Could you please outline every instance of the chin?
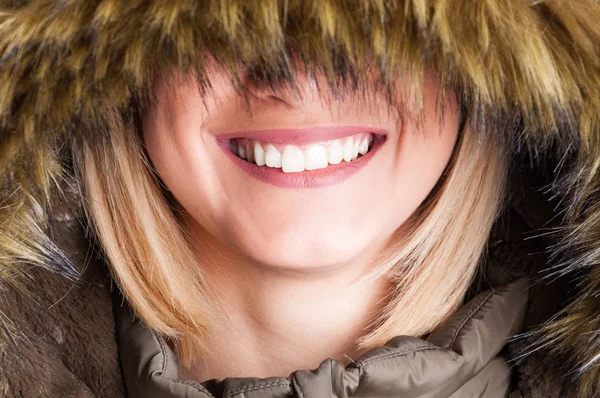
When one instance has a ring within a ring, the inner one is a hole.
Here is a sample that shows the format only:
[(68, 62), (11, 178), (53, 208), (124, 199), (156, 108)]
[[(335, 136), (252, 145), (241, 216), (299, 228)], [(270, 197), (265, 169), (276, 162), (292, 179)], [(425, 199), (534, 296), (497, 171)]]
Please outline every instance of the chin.
[(354, 231), (341, 235), (338, 229), (329, 233), (322, 230), (309, 233), (290, 233), (280, 234), (270, 239), (242, 243), (238, 248), (255, 261), (270, 268), (293, 271), (310, 270), (325, 270), (350, 263), (372, 246), (372, 240)]

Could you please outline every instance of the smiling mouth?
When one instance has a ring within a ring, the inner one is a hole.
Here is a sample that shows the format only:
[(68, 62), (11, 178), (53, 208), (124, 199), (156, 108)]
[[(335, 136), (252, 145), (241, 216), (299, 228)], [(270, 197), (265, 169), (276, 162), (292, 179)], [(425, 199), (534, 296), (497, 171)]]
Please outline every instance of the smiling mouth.
[(322, 187), (340, 183), (366, 166), (386, 142), (388, 131), (384, 129), (362, 126), (317, 126), (308, 128), (294, 129), (279, 129), (244, 131), (220, 134), (216, 138), (217, 144), (231, 161), (250, 176), (269, 184), (281, 187), (301, 189)]
[(233, 154), (249, 163), (257, 166), (280, 169), (285, 173), (296, 173), (305, 171), (322, 169), (345, 162), (350, 163), (355, 161), (371, 151), (375, 140), (375, 135), (370, 132), (362, 132), (344, 137), (301, 145), (266, 142), (244, 137), (230, 138), (229, 143), (229, 149)]

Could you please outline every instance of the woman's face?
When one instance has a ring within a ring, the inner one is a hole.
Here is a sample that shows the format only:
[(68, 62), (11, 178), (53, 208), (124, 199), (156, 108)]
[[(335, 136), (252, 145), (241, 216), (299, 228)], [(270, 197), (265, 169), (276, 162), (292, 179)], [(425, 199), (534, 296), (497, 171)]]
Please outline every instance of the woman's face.
[(361, 98), (348, 95), (334, 100), (325, 83), (319, 79), (320, 95), (314, 80), (303, 75), (299, 80), (299, 97), (286, 90), (276, 91), (250, 86), (247, 101), (237, 93), (224, 71), (214, 68), (211, 72), (211, 93), (203, 98), (191, 79), (179, 77), (161, 81), (156, 88), (159, 99), (157, 105), (144, 120), (143, 135), (149, 156), (164, 183), (188, 213), (186, 222), (201, 241), (214, 242), (257, 264), (287, 271), (335, 267), (358, 261), (366, 263), (379, 253), (391, 236), (421, 204), (440, 177), (451, 156), (458, 132), (458, 111), (455, 99), (451, 97), (442, 107), (437, 102), (438, 86), (433, 78), (425, 82), (423, 118), (419, 123), (407, 116), (401, 120), (389, 109), (383, 93), (374, 91)]

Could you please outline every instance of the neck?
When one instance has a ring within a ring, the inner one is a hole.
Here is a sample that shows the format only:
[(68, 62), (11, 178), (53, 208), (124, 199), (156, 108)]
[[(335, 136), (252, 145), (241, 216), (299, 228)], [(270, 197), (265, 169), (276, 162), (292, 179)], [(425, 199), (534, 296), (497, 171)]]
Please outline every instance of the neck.
[(356, 259), (350, 263), (324, 269), (312, 270), (283, 270), (258, 264), (221, 245), (212, 238), (209, 242), (213, 255), (203, 255), (204, 259), (219, 259), (215, 261), (203, 262), (207, 283), (214, 288), (220, 308), (221, 323), (213, 328), (208, 338), (210, 352), (199, 354), (196, 362), (188, 370), (180, 365), (182, 378), (202, 381), (214, 378), (221, 379), (228, 377), (261, 377), (286, 376), (295, 370), (316, 368), (324, 359), (332, 358), (346, 364), (364, 353), (357, 346), (357, 339), (369, 332), (373, 320), (380, 313), (387, 290), (385, 278), (371, 278), (365, 282), (355, 283), (371, 269), (365, 258)]

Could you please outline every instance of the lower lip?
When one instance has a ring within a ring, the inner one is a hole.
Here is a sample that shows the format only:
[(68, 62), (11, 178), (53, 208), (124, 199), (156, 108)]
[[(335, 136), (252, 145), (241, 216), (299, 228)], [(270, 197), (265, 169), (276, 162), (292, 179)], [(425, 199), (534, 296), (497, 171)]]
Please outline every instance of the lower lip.
[(231, 152), (229, 148), (229, 140), (217, 140), (218, 145), (222, 148), (225, 153), (233, 162), (250, 175), (260, 180), (273, 185), (286, 188), (315, 188), (333, 185), (341, 182), (364, 167), (372, 158), (385, 141), (385, 135), (374, 134), (373, 144), (371, 150), (366, 154), (349, 163), (344, 161), (335, 165), (329, 165), (325, 168), (321, 169), (290, 173), (284, 173), (281, 168), (274, 168), (266, 166), (260, 166), (246, 161), (240, 158)]

